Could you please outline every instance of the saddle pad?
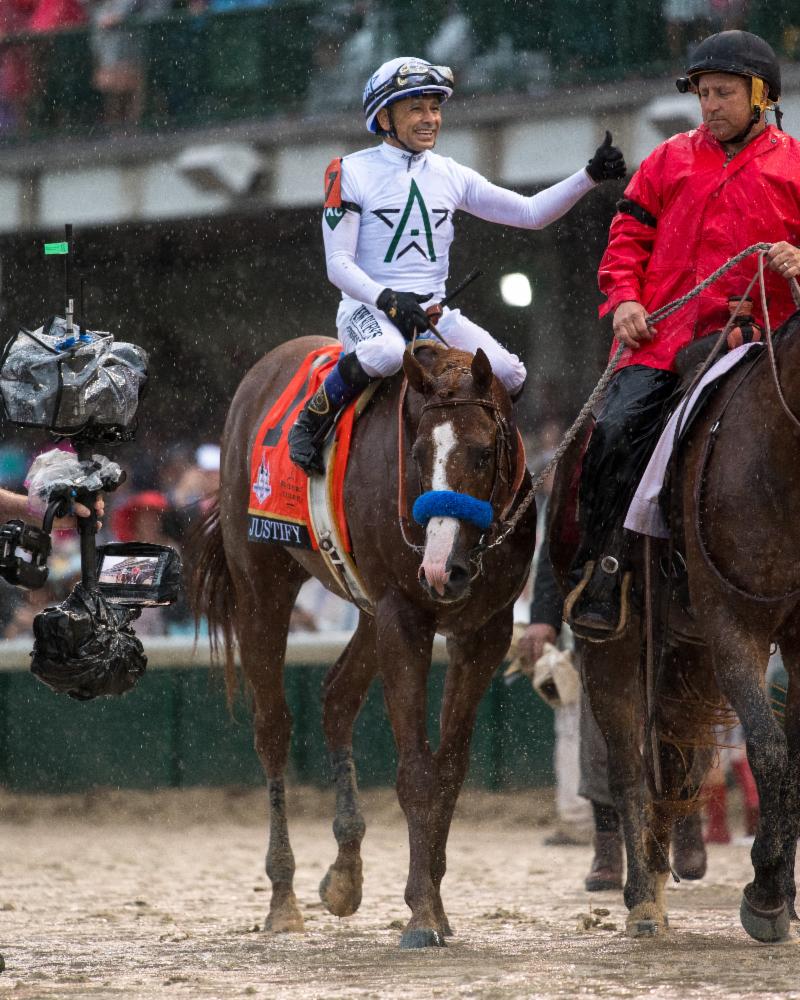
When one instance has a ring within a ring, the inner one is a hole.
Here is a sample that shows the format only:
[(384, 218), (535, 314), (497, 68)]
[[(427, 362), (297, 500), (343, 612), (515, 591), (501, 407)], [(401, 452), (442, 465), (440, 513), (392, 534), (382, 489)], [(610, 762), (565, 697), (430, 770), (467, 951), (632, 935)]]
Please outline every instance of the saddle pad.
[(671, 536), (663, 515), (659, 501), (676, 440), (684, 430), (697, 409), (709, 396), (708, 390), (726, 374), (742, 361), (751, 348), (764, 348), (760, 341), (741, 345), (725, 355), (709, 369), (695, 388), (686, 403), (681, 403), (666, 424), (643, 475), (630, 506), (624, 524), (626, 529), (645, 535), (666, 539)]
[[(263, 419), (256, 434), (250, 460), (250, 491), (248, 505), (248, 541), (315, 549), (319, 547), (309, 516), (307, 493), (308, 476), (289, 459), (287, 436), (297, 414), (338, 360), (342, 349), (340, 343), (318, 349), (307, 356), (281, 395)], [(349, 552), (350, 540), (345, 519), (343, 499), (344, 479), (354, 420), (355, 408), (352, 404), (344, 410), (335, 427), (334, 469), (328, 471), (330, 493), (340, 536)]]

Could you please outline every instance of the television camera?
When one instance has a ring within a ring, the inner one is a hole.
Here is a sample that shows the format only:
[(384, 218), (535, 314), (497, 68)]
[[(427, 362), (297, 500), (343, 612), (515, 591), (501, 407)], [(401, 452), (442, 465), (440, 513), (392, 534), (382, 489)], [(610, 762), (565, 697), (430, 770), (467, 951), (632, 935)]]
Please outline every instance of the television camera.
[[(45, 585), (54, 519), (69, 514), (76, 501), (89, 509), (91, 515), (78, 518), (82, 577), (62, 604), (44, 609), (35, 618), (31, 672), (54, 690), (81, 700), (125, 693), (144, 674), (147, 659), (132, 624), (143, 608), (174, 603), (180, 586), (180, 558), (172, 547), (139, 542), (110, 544), (97, 548), (95, 504), (100, 493), (113, 491), (127, 478), (120, 466), (94, 450), (134, 439), (139, 401), (148, 377), (148, 354), (133, 344), (115, 341), (111, 333), (89, 330), (75, 314), (74, 301), (69, 292), (69, 263), (65, 255), (66, 316), (53, 318), (34, 331), (22, 329), (6, 346), (0, 359), (0, 396), (7, 418), (18, 427), (45, 429), (57, 440), (70, 442), (75, 451), (50, 450), (35, 461), (28, 475), (29, 494), (45, 510), (41, 529), (15, 519), (0, 527), (0, 576), (15, 585), (31, 589)], [(68, 254), (72, 251), (72, 227), (66, 226), (66, 242), (46, 245), (45, 252)]]

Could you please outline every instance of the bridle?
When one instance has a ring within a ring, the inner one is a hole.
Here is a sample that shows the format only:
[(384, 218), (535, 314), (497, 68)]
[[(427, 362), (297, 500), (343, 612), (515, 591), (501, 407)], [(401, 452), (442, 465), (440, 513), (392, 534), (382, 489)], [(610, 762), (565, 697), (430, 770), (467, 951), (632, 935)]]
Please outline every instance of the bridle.
[[(505, 488), (508, 492), (508, 497), (499, 514), (468, 553), (469, 563), (475, 567), (470, 583), (482, 573), (482, 555), (492, 544), (487, 540), (498, 524), (504, 522), (516, 499), (526, 469), (523, 443), (518, 431), (502, 413), (500, 404), (492, 399), (455, 396), (447, 399), (435, 399), (427, 402), (421, 407), (420, 418), (428, 411), (454, 409), (467, 406), (477, 406), (489, 413), (495, 426), (494, 445), (495, 472), (488, 504), (495, 510)], [(410, 523), (406, 490), (406, 472), (403, 413), (408, 381), (404, 379), (398, 407), (398, 512), (401, 534), (406, 545), (419, 555), (425, 548), (413, 542), (409, 535)], [(513, 444), (515, 430), (517, 445), (515, 464)], [(455, 371), (471, 375), (471, 369), (463, 368)]]

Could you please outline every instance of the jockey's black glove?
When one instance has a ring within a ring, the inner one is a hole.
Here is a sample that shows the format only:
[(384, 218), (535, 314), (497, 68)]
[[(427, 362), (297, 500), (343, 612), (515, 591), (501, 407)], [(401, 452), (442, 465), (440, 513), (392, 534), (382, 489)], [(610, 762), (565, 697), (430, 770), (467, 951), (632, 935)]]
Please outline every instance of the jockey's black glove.
[(429, 319), (421, 304), (432, 299), (432, 293), (422, 294), (398, 291), (387, 288), (381, 292), (376, 301), (378, 308), (382, 310), (403, 335), (406, 340), (411, 340), (415, 333), (421, 333), (429, 328)]
[(620, 179), (624, 177), (627, 169), (622, 151), (618, 147), (612, 146), (612, 136), (610, 132), (606, 131), (605, 139), (602, 145), (598, 147), (594, 155), (587, 165), (586, 170), (592, 180), (597, 183), (608, 180)]

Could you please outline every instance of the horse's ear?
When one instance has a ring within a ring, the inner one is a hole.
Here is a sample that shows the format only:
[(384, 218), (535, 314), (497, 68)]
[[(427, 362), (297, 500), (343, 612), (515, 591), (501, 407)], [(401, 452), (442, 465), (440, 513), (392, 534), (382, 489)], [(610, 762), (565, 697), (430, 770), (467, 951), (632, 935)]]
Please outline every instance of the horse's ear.
[(403, 369), (410, 385), (418, 392), (424, 395), (431, 392), (433, 388), (433, 381), (430, 375), (413, 354), (410, 350), (405, 350), (403, 357)]
[(492, 384), (493, 374), (490, 361), (481, 348), (478, 348), (473, 358), (471, 366), (471, 371), (476, 389), (480, 395), (485, 395), (489, 393)]

